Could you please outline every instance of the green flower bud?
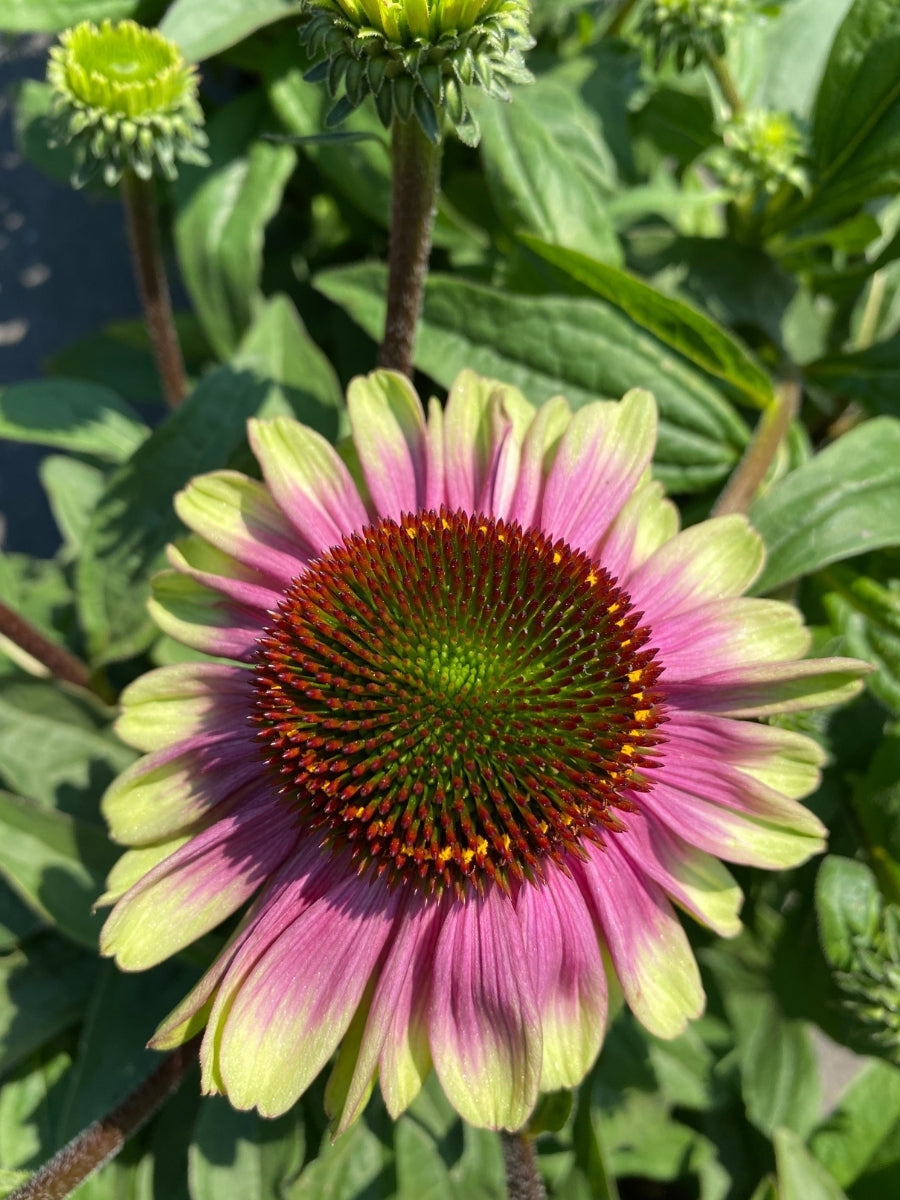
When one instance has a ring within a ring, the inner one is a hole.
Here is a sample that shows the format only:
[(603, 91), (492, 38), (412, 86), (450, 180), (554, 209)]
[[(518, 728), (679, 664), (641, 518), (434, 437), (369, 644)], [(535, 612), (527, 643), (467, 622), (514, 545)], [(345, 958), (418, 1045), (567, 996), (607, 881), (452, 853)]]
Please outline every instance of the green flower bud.
[(895, 1063), (900, 1064), (900, 910), (894, 904), (885, 904), (880, 911), (877, 928), (869, 939), (857, 938), (853, 948), (853, 962), (850, 970), (835, 972), (835, 979), (845, 996), (844, 1005), (866, 1029), (869, 1042)]
[(532, 77), (524, 65), (523, 53), (534, 44), (527, 27), (530, 7), (526, 0), (308, 0), (301, 38), (316, 66), (306, 75), (309, 80), (324, 81), (337, 101), (328, 116), (328, 125), (336, 125), (372, 94), (381, 122), (388, 127), (395, 116), (405, 121), (415, 118), (431, 141), (439, 141), (444, 117), (466, 144), (476, 145), (481, 134), (466, 101), (465, 88), (475, 84), (496, 98), (509, 100), (509, 84), (530, 82)]
[(688, 69), (710, 58), (725, 55), (728, 37), (750, 9), (750, 0), (650, 0), (644, 12), (640, 30), (653, 44), (657, 68), (667, 56), (672, 55), (679, 70)]
[(740, 197), (762, 192), (771, 195), (787, 184), (805, 192), (808, 188), (808, 177), (802, 165), (805, 149), (803, 136), (792, 117), (786, 113), (763, 110), (749, 110), (738, 115), (726, 124), (722, 132), (722, 145), (711, 151), (708, 160), (710, 166), (722, 180), (726, 187)]
[(204, 119), (197, 97), (197, 71), (184, 60), (178, 47), (160, 34), (127, 19), (115, 24), (106, 19), (100, 27), (85, 21), (61, 34), (59, 43), (52, 48), (46, 76), (54, 91), (52, 109), (58, 142), (74, 143), (76, 166), (73, 184), (79, 187), (100, 169), (107, 184), (113, 187), (129, 169), (144, 180), (157, 173), (174, 180), (177, 160), (206, 166)]

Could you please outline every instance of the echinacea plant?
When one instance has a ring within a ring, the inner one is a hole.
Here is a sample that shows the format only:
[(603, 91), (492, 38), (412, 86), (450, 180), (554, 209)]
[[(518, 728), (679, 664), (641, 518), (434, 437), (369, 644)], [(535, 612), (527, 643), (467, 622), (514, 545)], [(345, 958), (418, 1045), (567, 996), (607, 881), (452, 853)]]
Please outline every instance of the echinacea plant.
[(301, 36), (313, 59), (321, 63), (307, 78), (325, 80), (334, 97), (342, 86), (343, 93), (329, 116), (329, 123), (338, 124), (370, 94), (383, 125), (415, 119), (432, 142), (440, 140), (445, 122), (466, 142), (474, 146), (479, 140), (478, 124), (466, 101), (466, 88), (476, 85), (498, 99), (509, 99), (509, 85), (532, 80), (521, 55), (533, 44), (528, 27), (530, 6), (527, 0), (307, 0), (307, 20)]
[(75, 161), (72, 184), (79, 188), (99, 172), (108, 187), (120, 186), (127, 219), (135, 271), (163, 392), (170, 407), (178, 407), (186, 397), (187, 385), (184, 364), (172, 314), (168, 284), (160, 246), (154, 176), (175, 180), (178, 162), (202, 167), (209, 163), (203, 112), (198, 100), (198, 76), (196, 68), (186, 62), (178, 46), (161, 34), (127, 19), (116, 23), (106, 20), (99, 27), (87, 20), (63, 32), (48, 56), (47, 79), (52, 91), (52, 113), (58, 141), (73, 146)]
[(235, 934), (197, 987), (156, 1032), (153, 1045), (173, 1048), (203, 1028), (202, 1087), (272, 1117), (290, 1108), (337, 1051), (325, 1098), (336, 1133), (357, 1119), (377, 1079), (391, 1114), (407, 1108), (433, 1066), (451, 1104), (472, 1124), (515, 1131), (527, 1121), (541, 1092), (578, 1085), (597, 1057), (606, 1024), (608, 966), (634, 1013), (654, 1035), (675, 1037), (705, 1006), (697, 965), (672, 903), (726, 937), (739, 931), (740, 890), (721, 860), (771, 869), (797, 865), (823, 848), (824, 827), (798, 800), (815, 787), (823, 755), (814, 741), (755, 719), (852, 696), (861, 665), (852, 660), (805, 660), (810, 638), (795, 607), (743, 596), (763, 565), (762, 541), (738, 514), (679, 531), (677, 512), (648, 474), (656, 438), (656, 405), (642, 390), (572, 412), (561, 398), (534, 410), (517, 390), (463, 372), (444, 410), (434, 401), (427, 415), (405, 378), (385, 371), (353, 382), (348, 398), (352, 437), (343, 454), (290, 418), (251, 422), (249, 437), (264, 481), (225, 470), (196, 478), (177, 498), (177, 512), (192, 534), (168, 550), (173, 569), (156, 578), (151, 611), (160, 629), (189, 646), (229, 662), (161, 667), (125, 690), (119, 734), (147, 755), (112, 785), (102, 805), (114, 838), (128, 848), (109, 878), (101, 949), (127, 970), (143, 970), (171, 956), (250, 902)]
[(207, 139), (197, 95), (197, 69), (185, 61), (178, 47), (155, 30), (147, 29), (128, 19), (116, 23), (106, 20), (98, 27), (87, 20), (63, 32), (51, 50), (46, 74), (53, 91), (53, 112), (59, 139), (74, 144), (77, 166), (74, 182), (78, 187), (99, 171), (108, 185), (115, 185), (129, 170), (145, 181), (157, 174), (174, 180), (178, 161), (205, 166)]

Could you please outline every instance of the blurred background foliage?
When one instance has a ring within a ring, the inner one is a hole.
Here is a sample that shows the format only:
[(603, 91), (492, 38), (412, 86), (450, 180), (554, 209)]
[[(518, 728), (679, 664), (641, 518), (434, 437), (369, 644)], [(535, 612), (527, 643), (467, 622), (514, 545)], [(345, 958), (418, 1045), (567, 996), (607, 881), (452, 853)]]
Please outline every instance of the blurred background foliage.
[[(533, 86), (518, 89), (510, 106), (472, 96), (483, 137), (478, 150), (448, 141), (432, 265), (415, 360), (421, 392), (442, 394), (462, 366), (517, 384), (535, 403), (562, 391), (574, 406), (639, 385), (655, 392), (663, 421), (655, 468), (691, 523), (706, 516), (778, 394), (797, 388), (799, 413), (750, 512), (770, 551), (758, 589), (795, 600), (814, 629), (817, 651), (863, 656), (877, 668), (854, 704), (794, 722), (826, 747), (830, 762), (811, 805), (831, 829), (831, 857), (778, 876), (738, 871), (747, 896), (744, 933), (729, 943), (692, 929), (709, 997), (708, 1014), (672, 1043), (651, 1038), (623, 1011), (613, 1023), (598, 1065), (576, 1098), (550, 1098), (538, 1116), (540, 1164), (553, 1194), (568, 1200), (882, 1200), (900, 1193), (900, 314), (900, 15), (897, 0), (798, 0), (741, 4), (733, 27), (688, 49), (653, 33), (654, 4), (540, 0), (534, 6)], [(0, 438), (44, 449), (39, 475), (60, 534), (53, 557), (0, 554), (0, 598), (85, 659), (108, 696), (148, 667), (196, 655), (155, 632), (144, 610), (149, 578), (179, 527), (170, 498), (195, 473), (227, 465), (253, 472), (243, 427), (249, 415), (291, 413), (333, 438), (343, 431), (342, 387), (373, 365), (383, 319), (390, 180), (387, 134), (367, 106), (344, 126), (359, 138), (322, 138), (328, 95), (305, 79), (295, 0), (2, 0), (0, 33), (50, 35), (80, 20), (130, 16), (161, 27), (201, 69), (212, 165), (186, 168), (159, 192), (171, 268), (188, 301), (176, 316), (192, 384), (186, 405), (166, 415), (142, 324), (118, 321), (60, 349), (40, 380), (8, 380), (0, 393)], [(0, 1136), (0, 1195), (147, 1076), (158, 1059), (142, 1046), (216, 951), (217, 936), (146, 976), (125, 976), (97, 958), (94, 901), (115, 856), (97, 809), (104, 787), (134, 758), (109, 729), (115, 710), (91, 694), (52, 683), (10, 643), (0, 653)], [(432, 1081), (407, 1115), (393, 1125), (376, 1099), (348, 1135), (329, 1146), (318, 1087), (289, 1116), (271, 1123), (200, 1096), (193, 1076), (118, 1159), (78, 1190), (83, 1200), (498, 1200), (504, 1193), (501, 1152), (494, 1135), (462, 1127)], [(10, 97), (19, 151), (61, 187), (72, 169), (66, 149), (48, 146), (48, 85), (28, 79)], [(11, 501), (3, 517), (20, 536), (28, 517)], [(79, 246), (89, 279), (93, 247)]]

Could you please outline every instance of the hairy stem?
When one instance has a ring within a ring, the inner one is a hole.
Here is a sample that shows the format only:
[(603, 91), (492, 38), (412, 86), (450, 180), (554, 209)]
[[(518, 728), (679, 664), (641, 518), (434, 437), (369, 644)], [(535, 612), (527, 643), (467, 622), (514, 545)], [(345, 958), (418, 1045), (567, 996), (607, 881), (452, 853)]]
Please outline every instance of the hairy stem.
[(709, 64), (722, 95), (731, 110), (732, 117), (742, 113), (744, 105), (730, 70), (723, 56), (713, 55), (709, 59)]
[(11, 1194), (7, 1200), (61, 1200), (69, 1195), (86, 1179), (119, 1152), (127, 1141), (162, 1105), (167, 1098), (180, 1084), (187, 1070), (195, 1060), (199, 1041), (199, 1036), (170, 1054), (142, 1084), (106, 1116), (90, 1125), (64, 1147), (24, 1184)]
[(157, 209), (153, 181), (140, 180), (133, 172), (126, 172), (121, 181), (121, 193), (125, 209), (132, 256), (152, 349), (166, 402), (172, 408), (176, 408), (184, 401), (187, 391), (186, 375), (180, 346), (175, 329), (168, 286), (160, 244)]
[(758, 488), (765, 477), (791, 424), (799, 409), (800, 387), (796, 382), (785, 382), (777, 389), (776, 400), (762, 416), (752, 439), (742, 459), (712, 510), (715, 516), (747, 512)]
[(431, 143), (415, 118), (405, 122), (395, 117), (392, 136), (393, 178), (387, 309), (384, 337), (379, 356), (379, 364), (411, 376), (416, 330), (422, 307), (440, 179), (441, 145)]
[(46, 668), (60, 681), (93, 691), (106, 701), (111, 699), (92, 677), (88, 665), (66, 648), (50, 640), (27, 620), (5, 604), (0, 601), (0, 635), (8, 640)]
[(501, 1132), (501, 1140), (506, 1172), (508, 1200), (546, 1200), (547, 1193), (537, 1167), (535, 1150), (533, 1141), (526, 1134)]

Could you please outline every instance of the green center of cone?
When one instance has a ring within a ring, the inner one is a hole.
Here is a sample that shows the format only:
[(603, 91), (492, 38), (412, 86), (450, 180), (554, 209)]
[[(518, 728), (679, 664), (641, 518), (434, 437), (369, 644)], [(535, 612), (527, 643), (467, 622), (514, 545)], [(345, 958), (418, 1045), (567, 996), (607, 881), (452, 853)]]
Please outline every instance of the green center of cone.
[(651, 767), (662, 718), (655, 653), (626, 592), (587, 556), (532, 529), (443, 510), (383, 521), (351, 537), (316, 561), (290, 588), (259, 648), (256, 711), (268, 763), (311, 830), (321, 830), (326, 844), (349, 848), (358, 865), (397, 881), (414, 880), (429, 890), (542, 877), (544, 863), (583, 852), (583, 844), (620, 825), (614, 809), (632, 807), (626, 793), (646, 786), (642, 770)]

